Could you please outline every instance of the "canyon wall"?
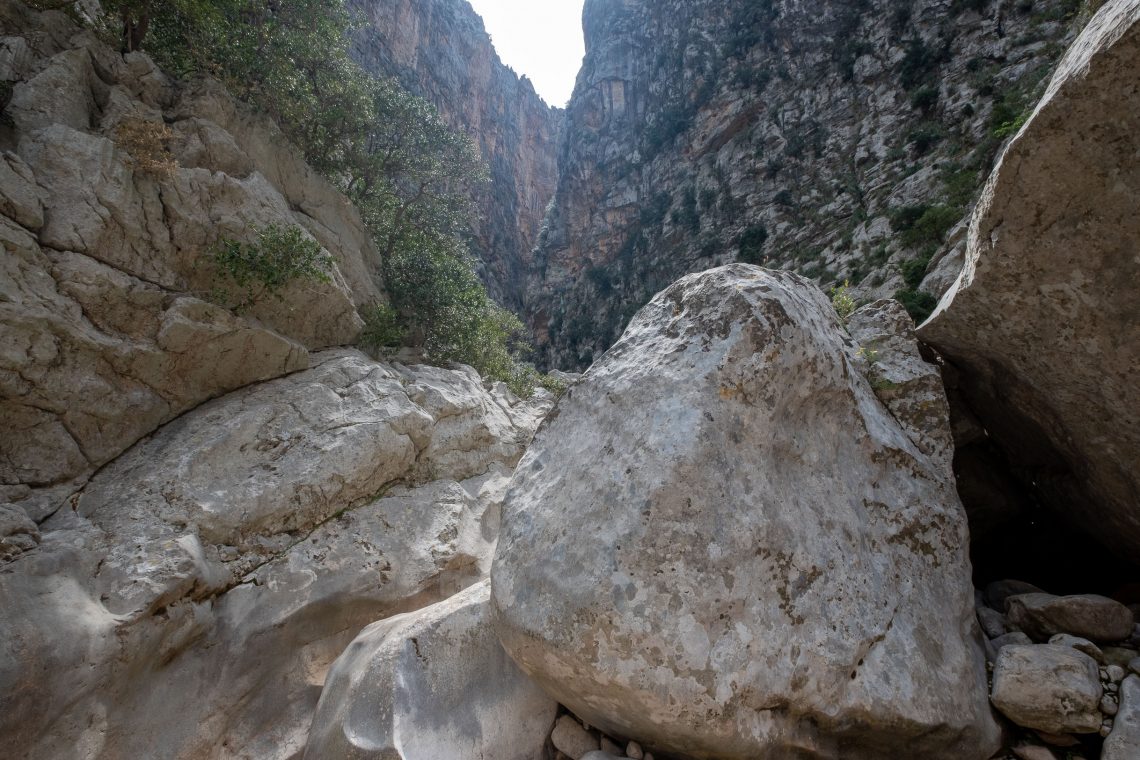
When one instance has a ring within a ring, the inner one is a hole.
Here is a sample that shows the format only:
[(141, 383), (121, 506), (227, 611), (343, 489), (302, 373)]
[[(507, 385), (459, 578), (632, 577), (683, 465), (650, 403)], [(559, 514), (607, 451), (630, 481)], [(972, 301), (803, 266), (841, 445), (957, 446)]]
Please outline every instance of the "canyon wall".
[(614, 341), (636, 309), (678, 276), (736, 260), (799, 271), (827, 287), (849, 280), (867, 298), (901, 294), (916, 315), (928, 310), (949, 280), (943, 275), (920, 285), (928, 270), (961, 255), (963, 220), (1003, 141), (1016, 130), (1085, 10), (1073, 0), (921, 0), (915, 3), (874, 0), (806, 2), (799, 0), (587, 0), (584, 13), (587, 53), (567, 114), (557, 192), (527, 278), (527, 318), (540, 346), (539, 364), (569, 368), (586, 366)]
[(491, 295), (510, 309), (520, 311), (525, 276), (547, 204), (553, 195), (557, 174), (556, 147), (564, 112), (543, 102), (528, 79), (522, 78), (501, 62), (479, 17), (465, 0), (397, 0), (390, 2), (351, 0), (348, 5), (362, 14), (364, 22), (354, 45), (354, 55), (370, 71), (396, 77), (404, 87), (434, 104), (451, 127), (470, 135), (478, 143), (492, 178), (476, 198), (479, 213), (473, 228), (472, 251), (482, 264), (481, 273)]

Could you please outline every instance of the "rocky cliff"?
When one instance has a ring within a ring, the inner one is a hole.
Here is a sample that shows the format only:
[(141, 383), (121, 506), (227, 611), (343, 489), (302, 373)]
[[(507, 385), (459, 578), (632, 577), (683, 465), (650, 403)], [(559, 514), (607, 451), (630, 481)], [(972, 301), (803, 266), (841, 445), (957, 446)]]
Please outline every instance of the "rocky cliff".
[(588, 0), (585, 7), (586, 57), (570, 106), (559, 154), (560, 182), (527, 282), (527, 316), (548, 365), (585, 366), (611, 344), (635, 310), (677, 276), (734, 260), (796, 270), (827, 286), (850, 279), (868, 298), (903, 291), (915, 310), (932, 307), (933, 296), (918, 294), (927, 265), (960, 243), (961, 221), (1002, 140), (1014, 131), (1044, 77), (1067, 43), (1078, 4), (1069, 0), (952, 0), (827, 2), (705, 0)]
[(557, 173), (556, 146), (565, 113), (544, 103), (525, 76), (521, 78), (501, 62), (479, 17), (465, 0), (351, 0), (348, 5), (361, 13), (365, 23), (358, 33), (353, 53), (368, 70), (396, 77), (408, 90), (434, 104), (450, 126), (475, 138), (490, 169), (490, 184), (476, 197), (479, 213), (473, 228), (472, 252), (482, 261), (482, 276), (492, 296), (512, 310), (521, 311), (526, 275), (545, 210), (554, 192)]
[[(272, 122), (251, 112), (211, 80), (172, 82), (142, 53), (121, 54), (59, 12), (37, 12), (19, 2), (1, 2), (0, 81), (5, 87), (0, 127), (0, 610), (0, 728), (5, 756), (27, 758), (289, 758), (302, 750), (325, 669), (362, 627), (378, 618), (438, 601), (487, 576), (503, 487), (551, 399), (544, 391), (523, 403), (502, 386), (486, 387), (475, 371), (380, 363), (349, 348), (362, 327), (358, 309), (380, 298), (369, 271), (377, 256), (354, 207), (296, 155)], [(294, 228), (331, 257), (329, 282), (293, 282), (280, 300), (266, 299), (239, 311), (222, 305), (209, 250), (224, 235), (247, 240), (253, 229), (270, 224)]]

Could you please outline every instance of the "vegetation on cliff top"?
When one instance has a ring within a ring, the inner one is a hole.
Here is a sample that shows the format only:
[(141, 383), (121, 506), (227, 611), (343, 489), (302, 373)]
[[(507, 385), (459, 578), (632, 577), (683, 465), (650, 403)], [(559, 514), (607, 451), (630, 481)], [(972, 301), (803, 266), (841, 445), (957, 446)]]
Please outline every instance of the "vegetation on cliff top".
[[(375, 350), (403, 344), (421, 348), (429, 361), (469, 363), (489, 378), (507, 381), (516, 391), (527, 395), (539, 379), (532, 368), (520, 362), (523, 328), (518, 318), (492, 301), (477, 276), (465, 240), (473, 211), (469, 200), (474, 187), (486, 181), (486, 170), (471, 140), (450, 130), (430, 104), (407, 93), (394, 82), (369, 75), (350, 58), (348, 36), (355, 20), (339, 0), (103, 0), (105, 30), (116, 37), (125, 52), (143, 49), (174, 76), (208, 75), (221, 80), (234, 95), (270, 116), (313, 166), (344, 192), (358, 207), (380, 254), (379, 270), (392, 305), (380, 304), (367, 317), (366, 343)], [(256, 252), (257, 245), (243, 246), (230, 242), (228, 251)]]

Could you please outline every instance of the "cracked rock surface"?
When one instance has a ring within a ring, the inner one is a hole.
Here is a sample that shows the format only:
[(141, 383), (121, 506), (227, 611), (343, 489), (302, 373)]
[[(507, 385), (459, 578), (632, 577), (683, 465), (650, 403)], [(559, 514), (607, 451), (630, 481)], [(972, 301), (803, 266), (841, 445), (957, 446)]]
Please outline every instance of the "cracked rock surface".
[(302, 749), (326, 669), (363, 626), (378, 619), (444, 599), (488, 575), (507, 478), (552, 400), (544, 391), (523, 403), (500, 386), (487, 391), (474, 371), (378, 364), (357, 352), (340, 349), (314, 354), (312, 369), (230, 393), (174, 420), (109, 464), (62, 510), (39, 527), (5, 517), (0, 547), (26, 549), (0, 567), (0, 681), (8, 686), (0, 699), (0, 733), (28, 759), (65, 757), (75, 746), (86, 759), (149, 755), (159, 746), (169, 758), (289, 758)]
[(797, 275), (736, 264), (680, 279), (639, 312), (620, 341), (568, 392), (519, 465), (510, 485), (492, 574), (493, 606), (503, 644), (527, 673), (580, 718), (622, 740), (634, 739), (655, 752), (722, 758), (789, 756), (988, 758), (1000, 743), (989, 707), (983, 653), (974, 613), (964, 514), (945, 455), (924, 449), (879, 399), (859, 367), (866, 366), (821, 291)]
[[(13, 85), (0, 133), (0, 415), (6, 424), (0, 439), (0, 502), (14, 505), (38, 523), (60, 508), (92, 473), (164, 423), (210, 399), (244, 386), (308, 367), (309, 351), (352, 343), (362, 326), (356, 308), (381, 298), (368, 272), (376, 253), (353, 206), (293, 153), (273, 124), (234, 102), (217, 83), (206, 80), (174, 84), (143, 53), (121, 55), (58, 12), (35, 12), (17, 1), (0, 4), (0, 81)], [(240, 316), (205, 299), (223, 284), (206, 254), (222, 237), (249, 241), (265, 225), (300, 226), (335, 260), (329, 284), (290, 284), (279, 300), (265, 299)], [(140, 170), (118, 130), (124, 123), (143, 123), (171, 130), (165, 148), (173, 169), (167, 177)]]

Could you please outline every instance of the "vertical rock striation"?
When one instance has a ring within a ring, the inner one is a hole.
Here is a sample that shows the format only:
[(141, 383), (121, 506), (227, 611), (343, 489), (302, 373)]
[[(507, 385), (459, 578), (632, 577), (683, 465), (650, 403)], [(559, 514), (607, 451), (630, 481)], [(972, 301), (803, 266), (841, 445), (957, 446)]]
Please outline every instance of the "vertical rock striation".
[(1012, 3), (998, 0), (891, 2), (887, 0), (761, 0), (588, 0), (585, 9), (586, 56), (570, 106), (559, 156), (559, 187), (527, 281), (527, 318), (543, 350), (540, 363), (568, 368), (585, 366), (614, 341), (632, 314), (656, 292), (685, 273), (737, 260), (798, 271), (826, 285), (848, 279), (872, 296), (889, 296), (901, 288), (917, 307), (934, 300), (917, 289), (928, 263), (960, 249), (961, 235), (954, 232), (1004, 137), (1011, 132), (1069, 37), (1074, 4), (1057, 0)]
[(357, 59), (371, 71), (396, 77), (406, 88), (434, 104), (451, 127), (470, 134), (478, 144), (491, 172), (491, 183), (477, 199), (480, 214), (474, 229), (473, 250), (483, 264), (483, 278), (492, 296), (511, 309), (520, 311), (526, 273), (548, 202), (553, 195), (556, 179), (556, 146), (564, 112), (545, 104), (525, 77), (521, 78), (500, 61), (479, 17), (465, 0), (350, 0), (349, 5), (363, 14), (365, 22), (353, 49)]

